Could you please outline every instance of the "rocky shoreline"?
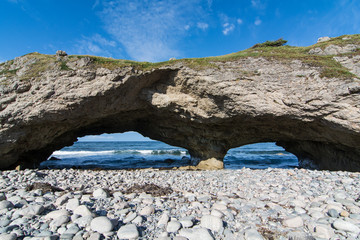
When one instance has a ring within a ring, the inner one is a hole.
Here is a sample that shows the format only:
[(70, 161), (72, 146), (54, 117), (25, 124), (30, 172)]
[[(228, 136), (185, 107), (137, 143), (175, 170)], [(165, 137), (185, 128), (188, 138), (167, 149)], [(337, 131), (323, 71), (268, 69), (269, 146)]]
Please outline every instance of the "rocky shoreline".
[(2, 171), (0, 178), (0, 239), (178, 239), (229, 239), (360, 239), (360, 173), (322, 171), (299, 169), (276, 169), (254, 170), (244, 168), (238, 170), (196, 171), (164, 170), (149, 169), (129, 171), (123, 170), (111, 170), (105, 171), (64, 169), (60, 170), (42, 170)]

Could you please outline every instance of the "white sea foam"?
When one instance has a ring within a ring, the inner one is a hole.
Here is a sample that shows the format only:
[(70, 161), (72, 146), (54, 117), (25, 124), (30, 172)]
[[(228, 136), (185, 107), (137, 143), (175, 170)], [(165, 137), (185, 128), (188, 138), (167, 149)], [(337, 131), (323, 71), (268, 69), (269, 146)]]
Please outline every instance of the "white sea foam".
[(153, 151), (154, 150), (137, 150), (135, 151), (141, 153), (139, 154), (147, 155), (151, 155)]
[(134, 149), (130, 150), (117, 150), (97, 151), (62, 151), (64, 150), (55, 151), (52, 155), (52, 156), (59, 157), (72, 157), (91, 156), (103, 155), (122, 154), (130, 154), (151, 155), (163, 155), (167, 154), (172, 155), (186, 155), (186, 151), (178, 150), (137, 150)]
[(105, 155), (114, 154), (115, 151), (114, 150), (104, 151), (63, 151), (59, 150), (61, 151), (55, 151), (53, 154), (53, 156), (84, 156), (101, 155)]

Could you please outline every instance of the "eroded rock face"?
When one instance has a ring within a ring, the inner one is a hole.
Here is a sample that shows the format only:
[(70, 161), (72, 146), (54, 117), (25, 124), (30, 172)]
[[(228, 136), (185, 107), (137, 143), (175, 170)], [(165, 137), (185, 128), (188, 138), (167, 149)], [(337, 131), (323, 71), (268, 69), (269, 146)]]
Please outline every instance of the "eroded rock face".
[[(310, 159), (321, 168), (360, 171), (360, 83), (356, 77), (340, 78), (321, 77), (321, 67), (295, 59), (285, 61), (260, 57), (245, 57), (229, 61), (213, 61), (209, 67), (194, 68), (179, 60), (174, 60), (167, 65), (149, 70), (140, 70), (135, 66), (127, 66), (112, 68), (98, 66), (89, 57), (81, 58), (63, 56), (59, 60), (54, 56), (31, 54), (0, 65), (1, 94), (0, 105), (0, 166), (4, 169), (20, 165), (35, 167), (42, 161), (46, 160), (54, 151), (73, 144), (79, 137), (92, 134), (113, 133), (136, 131), (151, 138), (188, 149), (194, 165), (198, 164), (205, 168), (221, 168), (223, 158), (230, 148), (252, 143), (274, 141), (301, 159)], [(42, 68), (38, 63), (46, 57), (48, 64)], [(347, 65), (350, 59), (339, 59)], [(34, 73), (35, 68), (41, 69)]]

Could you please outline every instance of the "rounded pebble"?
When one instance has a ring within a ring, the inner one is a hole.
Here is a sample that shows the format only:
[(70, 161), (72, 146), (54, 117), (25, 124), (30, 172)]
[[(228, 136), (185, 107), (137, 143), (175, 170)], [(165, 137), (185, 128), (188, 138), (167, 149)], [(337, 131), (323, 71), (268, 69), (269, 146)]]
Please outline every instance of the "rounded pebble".
[(117, 235), (119, 239), (134, 239), (139, 237), (139, 233), (135, 224), (128, 224), (123, 226), (118, 230)]
[(209, 229), (212, 231), (219, 232), (223, 227), (223, 222), (220, 217), (209, 215), (206, 215), (202, 216), (200, 224), (202, 228), (203, 227)]
[(92, 230), (101, 233), (106, 233), (112, 231), (113, 227), (113, 226), (112, 222), (108, 218), (104, 216), (99, 216), (101, 217), (97, 217), (92, 220), (90, 225)]

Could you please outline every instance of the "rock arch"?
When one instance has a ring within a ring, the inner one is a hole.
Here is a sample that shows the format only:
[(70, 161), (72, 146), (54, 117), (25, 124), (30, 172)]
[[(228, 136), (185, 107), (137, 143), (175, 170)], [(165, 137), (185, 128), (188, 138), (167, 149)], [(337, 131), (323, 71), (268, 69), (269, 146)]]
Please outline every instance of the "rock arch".
[(92, 57), (63, 56), (59, 57), (34, 53), (16, 59), (1, 65), (2, 76), (0, 108), (0, 167), (4, 169), (20, 165), (35, 167), (50, 156), (52, 152), (72, 144), (78, 137), (103, 133), (119, 133), (129, 131), (136, 131), (147, 137), (187, 149), (192, 157), (193, 164), (208, 168), (221, 168), (223, 158), (229, 149), (247, 144), (261, 142), (275, 142), (301, 159), (311, 159), (323, 169), (360, 171), (360, 84), (355, 75), (332, 77), (323, 76), (324, 67), (296, 59), (282, 60), (260, 57), (241, 57), (224, 61), (208, 59), (206, 64), (194, 65), (193, 60), (178, 60), (148, 67), (140, 64)]

